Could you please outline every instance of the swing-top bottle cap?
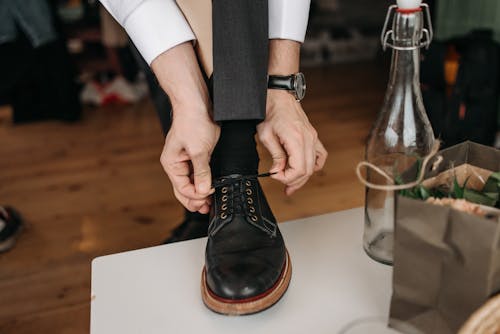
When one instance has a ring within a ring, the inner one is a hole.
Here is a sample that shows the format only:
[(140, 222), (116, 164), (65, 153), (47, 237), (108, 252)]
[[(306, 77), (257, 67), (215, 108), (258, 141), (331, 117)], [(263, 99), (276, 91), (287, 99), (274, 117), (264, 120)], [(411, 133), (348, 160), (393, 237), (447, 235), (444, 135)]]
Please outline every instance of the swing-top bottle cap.
[(428, 5), (420, 0), (396, 0), (397, 5), (391, 5), (388, 10), (381, 35), (381, 43), (384, 50), (388, 47), (398, 50), (414, 50), (423, 47), (428, 47), (433, 37), (433, 33), (431, 19)]
[(397, 5), (399, 10), (408, 11), (420, 9), (422, 2), (422, 0), (397, 0)]

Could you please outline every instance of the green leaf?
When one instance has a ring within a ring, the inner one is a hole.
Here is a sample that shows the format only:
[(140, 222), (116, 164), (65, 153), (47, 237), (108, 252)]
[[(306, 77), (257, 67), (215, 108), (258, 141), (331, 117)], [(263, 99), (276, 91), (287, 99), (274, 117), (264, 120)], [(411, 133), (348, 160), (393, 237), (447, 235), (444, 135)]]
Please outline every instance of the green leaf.
[(499, 194), (497, 193), (483, 193), (470, 189), (464, 189), (464, 196), (463, 198), (471, 202), (483, 205), (490, 206), (494, 206), (498, 200)]
[(419, 189), (420, 193), (420, 197), (424, 200), (426, 200), (431, 196), (429, 191), (426, 187), (422, 186), (420, 186)]
[(433, 197), (438, 198), (442, 198), (449, 197), (449, 191), (446, 190), (442, 188), (438, 187), (438, 188), (433, 189), (432, 194)]
[(452, 192), (453, 197), (457, 199), (461, 199), (464, 198), (464, 188), (459, 185), (456, 176), (453, 181), (453, 194)]
[(500, 192), (500, 172), (492, 173), (486, 182), (483, 188), (483, 192)]
[(403, 184), (403, 180), (401, 175), (397, 174), (396, 176), (395, 174), (394, 181), (396, 185), (400, 185)]

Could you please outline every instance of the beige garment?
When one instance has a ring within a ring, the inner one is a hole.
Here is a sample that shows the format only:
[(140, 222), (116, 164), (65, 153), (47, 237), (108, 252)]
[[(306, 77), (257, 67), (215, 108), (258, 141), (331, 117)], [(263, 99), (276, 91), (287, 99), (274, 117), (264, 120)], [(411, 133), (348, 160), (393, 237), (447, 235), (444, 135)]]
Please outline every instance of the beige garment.
[(196, 51), (204, 69), (209, 78), (213, 71), (212, 35), (212, 4), (211, 0), (177, 0), (177, 3), (187, 20), (197, 39)]
[(128, 37), (125, 31), (115, 20), (107, 11), (104, 6), (100, 6), (100, 14), (101, 28), (102, 42), (104, 46), (112, 48), (119, 47), (124, 47), (128, 45)]

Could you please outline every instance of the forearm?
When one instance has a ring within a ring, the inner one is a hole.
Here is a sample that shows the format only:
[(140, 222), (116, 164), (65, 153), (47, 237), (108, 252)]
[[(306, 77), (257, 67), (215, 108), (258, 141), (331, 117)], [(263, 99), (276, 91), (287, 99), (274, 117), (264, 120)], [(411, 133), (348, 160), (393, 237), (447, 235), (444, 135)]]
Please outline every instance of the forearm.
[(188, 42), (176, 46), (162, 53), (152, 62), (151, 67), (157, 78), (161, 86), (170, 98), (175, 116), (176, 110), (182, 109), (183, 113), (191, 111), (198, 112), (203, 110), (207, 111), (210, 101), (207, 87), (198, 64), (192, 44)]
[(282, 39), (273, 39), (269, 41), (269, 56), (268, 75), (290, 75), (299, 71), (300, 55), (300, 43), (295, 41)]

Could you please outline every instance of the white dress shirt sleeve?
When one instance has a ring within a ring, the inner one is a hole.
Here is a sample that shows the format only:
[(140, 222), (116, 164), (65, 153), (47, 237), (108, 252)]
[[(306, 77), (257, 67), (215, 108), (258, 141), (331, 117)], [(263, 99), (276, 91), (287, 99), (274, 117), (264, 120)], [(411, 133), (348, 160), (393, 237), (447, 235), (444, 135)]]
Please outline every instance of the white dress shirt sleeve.
[[(100, 0), (113, 17), (123, 26), (145, 60), (150, 64), (159, 55), (165, 51), (179, 44), (196, 39), (187, 21), (174, 0)], [(288, 39), (300, 42), (304, 41), (308, 20), (310, 0), (269, 0), (269, 39)]]
[(174, 0), (99, 0), (116, 20), (125, 29), (137, 48), (149, 65), (156, 57), (165, 51), (177, 45), (187, 41), (195, 40), (195, 37), (188, 23)]
[(310, 4), (310, 0), (268, 0), (269, 12), (269, 39), (288, 39), (303, 43), (307, 28)]

